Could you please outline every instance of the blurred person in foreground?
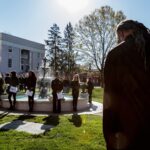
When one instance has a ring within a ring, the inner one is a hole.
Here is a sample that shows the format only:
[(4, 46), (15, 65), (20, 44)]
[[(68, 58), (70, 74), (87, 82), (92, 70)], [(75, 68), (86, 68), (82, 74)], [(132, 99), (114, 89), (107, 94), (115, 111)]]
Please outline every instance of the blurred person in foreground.
[(103, 119), (103, 130), (107, 148), (107, 150), (149, 150), (150, 148), (149, 140), (150, 132), (150, 31), (143, 24), (133, 20), (124, 20), (118, 24), (117, 29), (118, 41), (118, 45), (110, 51), (107, 57), (104, 70), (104, 96)]

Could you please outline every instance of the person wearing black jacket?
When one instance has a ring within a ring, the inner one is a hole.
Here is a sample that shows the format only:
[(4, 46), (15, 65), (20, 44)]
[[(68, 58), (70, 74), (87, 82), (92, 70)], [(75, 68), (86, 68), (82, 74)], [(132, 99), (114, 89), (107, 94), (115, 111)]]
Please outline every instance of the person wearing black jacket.
[(94, 86), (91, 78), (89, 78), (87, 82), (87, 88), (89, 96), (89, 103), (92, 104), (92, 92), (94, 88)]
[(28, 96), (29, 111), (30, 112), (34, 111), (33, 110), (34, 100), (35, 91), (36, 87), (36, 83), (37, 79), (34, 72), (33, 71), (29, 71), (28, 73), (28, 77), (26, 79), (26, 83), (27, 91), (26, 92)]
[(149, 140), (150, 134), (150, 30), (141, 23), (137, 21), (131, 20), (124, 20), (119, 23), (117, 27), (118, 45), (110, 51), (108, 55), (105, 63), (104, 72), (104, 85), (103, 120), (103, 127), (104, 137), (106, 142), (107, 150), (150, 150), (150, 144)]
[[(16, 72), (14, 71), (13, 70), (10, 74), (9, 84), (8, 93), (8, 97), (10, 105), (10, 108), (8, 109), (13, 110), (15, 109), (16, 99), (16, 94), (18, 90), (17, 86), (19, 85), (19, 81), (17, 75), (16, 77)], [(12, 103), (11, 97), (13, 96), (14, 101)]]
[(51, 85), (53, 98), (53, 112), (56, 113), (60, 113), (61, 111), (61, 99), (59, 99), (57, 94), (63, 90), (63, 82), (59, 79), (58, 72), (56, 72), (55, 77), (57, 77), (53, 80), (52, 81)]
[(4, 92), (4, 87), (3, 89), (4, 83), (4, 82), (2, 74), (0, 72), (0, 107), (1, 105), (1, 96)]

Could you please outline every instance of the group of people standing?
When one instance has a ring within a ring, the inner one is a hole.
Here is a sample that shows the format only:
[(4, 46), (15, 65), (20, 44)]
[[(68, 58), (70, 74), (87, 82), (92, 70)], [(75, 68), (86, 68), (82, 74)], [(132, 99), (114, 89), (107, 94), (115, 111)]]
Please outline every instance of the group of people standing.
[[(16, 72), (14, 71), (13, 71), (8, 74), (7, 73), (4, 79), (1, 76), (0, 81), (0, 93), (1, 95), (4, 91), (4, 87), (3, 86), (5, 82), (6, 86), (6, 91), (8, 95), (8, 99), (10, 104), (9, 110), (15, 110), (16, 102), (16, 96), (18, 91), (19, 83), (20, 85), (19, 78), (17, 76)], [(26, 91), (30, 91), (30, 95), (29, 93), (28, 95), (29, 111), (33, 111), (34, 97), (36, 85), (36, 81), (37, 79), (34, 72), (33, 71), (29, 71), (27, 74), (26, 78), (25, 79), (24, 85), (26, 89)], [(13, 100), (12, 98), (13, 96)]]
[[(60, 113), (61, 111), (61, 99), (64, 97), (62, 96), (63, 97), (60, 96), (61, 92), (62, 90), (63, 92), (63, 88), (66, 89), (64, 86), (63, 82), (59, 77), (58, 72), (56, 72), (55, 77), (54, 81), (53, 79), (51, 85), (52, 89), (53, 101), (53, 112), (56, 113)], [(80, 81), (78, 73), (77, 75), (76, 73), (73, 77), (72, 81), (70, 82), (66, 80), (65, 83), (66, 86), (71, 88), (72, 90), (72, 95), (73, 101), (72, 103), (73, 111), (77, 111), (77, 106), (79, 94), (80, 88)], [(92, 101), (92, 93), (94, 86), (92, 81), (90, 77), (87, 82), (87, 91), (89, 95), (89, 102), (91, 105)], [(67, 86), (66, 84), (67, 82)]]
[[(60, 78), (58, 72), (56, 72), (54, 81), (53, 79), (51, 83), (51, 84), (53, 100), (53, 112), (56, 113), (60, 113), (61, 111), (61, 101), (63, 98), (62, 96), (61, 98), (62, 92), (66, 92), (65, 88), (72, 89), (72, 94), (73, 100), (72, 104), (73, 108), (72, 107), (73, 111), (77, 111), (77, 106), (80, 88), (80, 82), (79, 75), (77, 74), (74, 75), (72, 81), (68, 81), (70, 80)], [(9, 110), (15, 110), (16, 104), (16, 98), (18, 90), (18, 86), (20, 89), (20, 84), (22, 84), (21, 80), (20, 80), (15, 71), (13, 71), (8, 74), (6, 74), (4, 78), (2, 77), (0, 77), (0, 95), (4, 92), (4, 88), (3, 86), (5, 83), (6, 87), (5, 89), (8, 95), (8, 99), (10, 104)], [(34, 97), (36, 88), (36, 84), (37, 80), (35, 73), (33, 71), (29, 71), (26, 75), (24, 79), (23, 85), (22, 85), (25, 89), (25, 93), (28, 97), (29, 112), (31, 112), (33, 111), (34, 101)], [(89, 78), (86, 84), (87, 91), (89, 95), (89, 102), (91, 105), (92, 101), (92, 91), (94, 87), (91, 78)]]

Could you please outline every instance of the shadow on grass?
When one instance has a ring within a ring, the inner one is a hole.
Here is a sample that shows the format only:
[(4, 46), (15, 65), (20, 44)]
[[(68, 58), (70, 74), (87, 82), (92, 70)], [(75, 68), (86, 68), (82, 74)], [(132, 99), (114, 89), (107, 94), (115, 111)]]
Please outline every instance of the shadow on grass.
[(9, 123), (7, 123), (1, 127), (0, 126), (0, 131), (6, 131), (14, 129), (16, 129), (21, 125), (26, 124), (21, 120), (15, 120)]
[(91, 109), (92, 107), (93, 111), (96, 111), (98, 106), (97, 106), (93, 104), (91, 104)]
[(29, 115), (22, 115), (20, 116), (16, 119), (14, 120), (22, 120), (22, 121), (35, 118), (35, 116)]
[(2, 112), (4, 113), (0, 114), (0, 119), (4, 118), (5, 117), (10, 113), (6, 112)]
[[(22, 122), (27, 119), (32, 119), (36, 116), (22, 115), (20, 116), (19, 116), (10, 122), (8, 122), (1, 127), (0, 126), (0, 131), (7, 131), (13, 129), (17, 129), (20, 125), (24, 125), (26, 123)], [(8, 113), (4, 113), (0, 115), (0, 119), (1, 119), (6, 116), (8, 115)]]
[(57, 126), (59, 123), (59, 116), (57, 115), (51, 115), (47, 117), (46, 117), (43, 119), (44, 123), (42, 124), (48, 125), (52, 125)]
[(71, 122), (73, 122), (73, 123), (76, 127), (80, 127), (82, 124), (82, 120), (80, 116), (81, 115), (75, 114), (73, 114), (71, 119), (67, 119)]

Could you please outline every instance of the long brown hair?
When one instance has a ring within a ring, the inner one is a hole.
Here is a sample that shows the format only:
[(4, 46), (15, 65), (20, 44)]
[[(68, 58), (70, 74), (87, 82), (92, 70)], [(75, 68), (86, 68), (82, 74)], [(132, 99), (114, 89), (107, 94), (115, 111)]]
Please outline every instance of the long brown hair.
[(29, 78), (34, 79), (32, 80), (36, 80), (37, 79), (35, 73), (33, 71), (29, 71)]

